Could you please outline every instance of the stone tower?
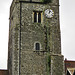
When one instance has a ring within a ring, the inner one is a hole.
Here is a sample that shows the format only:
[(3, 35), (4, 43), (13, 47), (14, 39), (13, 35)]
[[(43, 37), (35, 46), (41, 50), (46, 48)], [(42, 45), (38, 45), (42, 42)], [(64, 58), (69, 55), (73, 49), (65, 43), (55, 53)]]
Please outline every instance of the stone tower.
[(9, 51), (8, 59), (8, 63), (9, 75), (63, 75), (63, 65), (64, 61), (63, 60), (63, 56), (61, 54), (61, 45), (60, 32), (59, 15), (59, 0), (13, 0), (13, 1), (10, 8), (10, 16), (9, 35), (9, 48), (8, 53)]

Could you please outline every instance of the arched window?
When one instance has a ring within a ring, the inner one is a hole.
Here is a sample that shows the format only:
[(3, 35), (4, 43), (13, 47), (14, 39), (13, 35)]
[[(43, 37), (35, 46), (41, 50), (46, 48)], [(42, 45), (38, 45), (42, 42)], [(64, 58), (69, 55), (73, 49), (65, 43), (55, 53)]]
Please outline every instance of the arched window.
[(40, 50), (40, 45), (41, 44), (37, 43), (35, 45), (35, 50)]
[(42, 12), (40, 11), (33, 11), (34, 21), (34, 23), (41, 23), (42, 21)]

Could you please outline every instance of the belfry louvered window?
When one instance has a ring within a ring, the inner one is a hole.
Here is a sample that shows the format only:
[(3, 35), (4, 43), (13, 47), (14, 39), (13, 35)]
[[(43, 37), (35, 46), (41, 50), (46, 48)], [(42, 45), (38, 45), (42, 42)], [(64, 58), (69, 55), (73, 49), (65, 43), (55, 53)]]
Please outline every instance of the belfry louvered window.
[(41, 12), (35, 11), (33, 13), (34, 19), (34, 23), (41, 23), (42, 17), (42, 12), (40, 11)]

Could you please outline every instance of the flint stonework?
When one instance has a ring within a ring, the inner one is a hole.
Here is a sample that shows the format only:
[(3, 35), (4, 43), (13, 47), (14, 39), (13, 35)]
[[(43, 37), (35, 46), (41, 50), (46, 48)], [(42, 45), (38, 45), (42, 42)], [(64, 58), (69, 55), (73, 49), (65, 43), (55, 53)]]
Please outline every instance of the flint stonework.
[[(64, 75), (64, 59), (62, 55), (61, 54), (61, 39), (60, 32), (59, 15), (59, 0), (52, 0), (52, 2), (50, 3), (45, 3), (41, 1), (43, 0), (13, 0), (13, 1), (10, 8), (10, 17), (9, 34), (9, 46), (8, 55), (8, 63), (9, 75)], [(34, 11), (39, 12), (41, 12), (41, 23), (35, 23), (34, 20)], [(46, 9), (52, 9), (54, 12), (54, 14), (52, 18), (48, 18), (46, 17), (45, 12)], [(37, 42), (40, 46), (40, 50), (36, 50), (36, 44)]]

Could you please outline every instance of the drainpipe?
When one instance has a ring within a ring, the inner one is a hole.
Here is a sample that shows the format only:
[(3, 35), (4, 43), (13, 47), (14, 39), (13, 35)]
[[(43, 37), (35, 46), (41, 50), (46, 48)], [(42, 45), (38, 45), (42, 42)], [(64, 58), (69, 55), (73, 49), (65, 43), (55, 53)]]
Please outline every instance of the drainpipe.
[(20, 1), (20, 25), (19, 38), (19, 75), (21, 74), (20, 68), (21, 66), (20, 67), (21, 63), (21, 15), (22, 7), (22, 3)]

